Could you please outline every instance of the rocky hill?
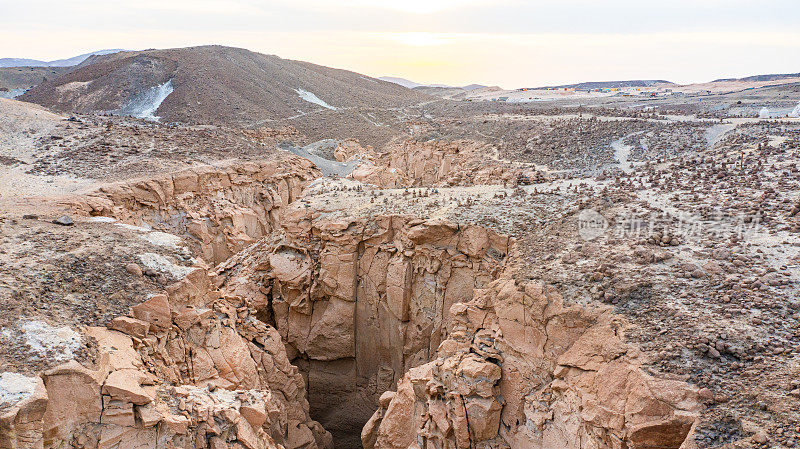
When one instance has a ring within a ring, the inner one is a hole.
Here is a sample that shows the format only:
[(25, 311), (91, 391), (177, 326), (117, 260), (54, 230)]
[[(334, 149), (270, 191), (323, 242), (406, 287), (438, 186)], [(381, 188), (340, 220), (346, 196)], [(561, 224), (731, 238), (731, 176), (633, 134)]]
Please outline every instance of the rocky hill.
[(405, 106), (424, 101), (429, 97), (400, 86), (355, 73), (224, 46), (203, 46), (187, 48), (120, 53), (112, 55), (92, 57), (72, 72), (37, 86), (20, 99), (63, 111), (87, 112), (112, 111), (144, 116), (149, 108), (152, 115), (164, 120), (198, 124), (212, 123), (248, 126), (310, 113), (347, 110), (353, 108), (388, 108)]
[(551, 88), (559, 89), (562, 88), (587, 89), (610, 88), (642, 87), (649, 87), (656, 84), (675, 84), (665, 80), (626, 80), (624, 81), (598, 81), (584, 82), (573, 84), (567, 84), (563, 85), (542, 87), (536, 89)]
[(788, 74), (768, 74), (756, 75), (740, 78), (726, 78), (714, 80), (714, 82), (731, 81), (770, 81), (781, 80), (789, 78), (795, 78), (800, 77), (800, 73), (792, 73)]
[(0, 97), (14, 97), (22, 94), (26, 90), (34, 86), (51, 78), (55, 78), (69, 69), (65, 67), (0, 67)]

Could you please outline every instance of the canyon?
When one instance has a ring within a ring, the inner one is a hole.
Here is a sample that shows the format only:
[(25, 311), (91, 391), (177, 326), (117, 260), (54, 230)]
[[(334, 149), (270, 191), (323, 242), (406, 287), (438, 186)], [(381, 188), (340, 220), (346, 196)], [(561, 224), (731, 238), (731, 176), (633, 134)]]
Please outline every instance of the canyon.
[(211, 264), (190, 269), (183, 278), (103, 326), (86, 327), (86, 334), (97, 343), (92, 368), (73, 361), (45, 370), (28, 395), (3, 416), (5, 447), (192, 447), (297, 448), (332, 447), (332, 432), (339, 447), (412, 447), (418, 440), (421, 447), (507, 447), (511, 445), (586, 447), (681, 447), (697, 418), (697, 389), (677, 380), (651, 378), (639, 368), (635, 349), (622, 341), (625, 324), (607, 310), (565, 306), (558, 292), (537, 282), (514, 282), (514, 240), (484, 227), (396, 214), (354, 218), (304, 203), (302, 193), (318, 173), (307, 161), (293, 158), (280, 164), (248, 164), (177, 172), (147, 180), (114, 184), (78, 197), (58, 200), (78, 217), (101, 217), (136, 226), (145, 223), (189, 240), (192, 252)]
[[(454, 101), (377, 83), (356, 74), (258, 54), (253, 63), (306, 83), (244, 120), (234, 103), (215, 109), (205, 96), (224, 97), (196, 87), (209, 61), (248, 59), (249, 51), (214, 46), (166, 51), (125, 52), (97, 59), (31, 90), (23, 100), (0, 100), (0, 449), (453, 449), (604, 448), (627, 449), (786, 448), (800, 446), (799, 354), (800, 199), (797, 194), (800, 122), (791, 117), (758, 119), (710, 106), (729, 100), (729, 92), (694, 103), (682, 97), (646, 110), (633, 100), (608, 100), (590, 105)], [(175, 89), (144, 118), (119, 114), (136, 89), (156, 89), (170, 79)], [(741, 94), (773, 106), (775, 85)], [(373, 98), (358, 100), (340, 86), (351, 86)], [(243, 85), (224, 80), (230, 96)]]

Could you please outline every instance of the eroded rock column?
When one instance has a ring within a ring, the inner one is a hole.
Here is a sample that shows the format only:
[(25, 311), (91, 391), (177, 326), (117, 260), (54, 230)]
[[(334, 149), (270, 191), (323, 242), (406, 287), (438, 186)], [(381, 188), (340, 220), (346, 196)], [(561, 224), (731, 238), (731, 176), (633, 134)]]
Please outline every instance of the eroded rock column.
[(518, 283), (510, 279), (500, 279), (477, 291), (473, 300), (451, 306), (453, 322), (449, 338), (441, 343), (436, 360), (409, 370), (400, 382), (397, 391), (383, 396), (380, 407), (364, 429), (362, 439), (366, 449), (447, 447), (452, 448), (673, 448), (690, 447), (689, 434), (698, 417), (699, 406), (696, 390), (682, 381), (653, 378), (641, 369), (637, 349), (623, 342), (624, 324), (607, 310), (565, 305), (557, 293), (534, 282)]
[(358, 445), (361, 428), (374, 412), (380, 395), (393, 387), (408, 369), (428, 362), (446, 337), (450, 319), (448, 311), (452, 305), (470, 300), (475, 289), (492, 281), (500, 271), (509, 247), (509, 239), (476, 226), (459, 226), (450, 222), (420, 220), (405, 216), (380, 216), (370, 220), (337, 217), (293, 205), (283, 220), (284, 233), (247, 250), (221, 267), (221, 273), (228, 276), (230, 289), (240, 279), (249, 279), (240, 288), (251, 292), (254, 307), (262, 305), (261, 316), (276, 327), (286, 343), (290, 358), (306, 376), (312, 415), (340, 439), (350, 439), (352, 448)]

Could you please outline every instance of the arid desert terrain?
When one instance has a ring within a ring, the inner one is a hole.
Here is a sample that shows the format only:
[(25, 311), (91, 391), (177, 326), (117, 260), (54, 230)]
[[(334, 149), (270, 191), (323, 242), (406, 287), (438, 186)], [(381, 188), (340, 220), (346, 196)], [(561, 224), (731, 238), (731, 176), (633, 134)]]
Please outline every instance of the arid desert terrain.
[(0, 101), (0, 449), (557, 449), (800, 448), (800, 76), (775, 75), (680, 86), (662, 80), (530, 89), (407, 87), (352, 72), (220, 46), (93, 55), (75, 67), (0, 70), (0, 87), (17, 93)]

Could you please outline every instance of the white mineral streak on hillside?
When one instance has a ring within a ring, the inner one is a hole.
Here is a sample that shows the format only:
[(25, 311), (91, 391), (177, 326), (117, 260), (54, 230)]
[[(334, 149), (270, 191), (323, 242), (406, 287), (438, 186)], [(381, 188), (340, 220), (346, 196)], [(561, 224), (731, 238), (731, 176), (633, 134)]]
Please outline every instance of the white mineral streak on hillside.
[(178, 265), (174, 263), (169, 259), (159, 254), (151, 253), (144, 253), (139, 255), (139, 259), (143, 266), (156, 271), (170, 274), (177, 279), (181, 279), (190, 273), (195, 268)]
[(155, 86), (133, 97), (126, 106), (119, 111), (120, 114), (153, 121), (159, 121), (161, 117), (154, 115), (162, 103), (174, 90), (171, 80), (161, 85)]
[(336, 110), (337, 108), (328, 104), (313, 93), (299, 88), (296, 91), (302, 100), (316, 104), (328, 109), (332, 110)]
[(32, 320), (17, 325), (16, 329), (4, 328), (0, 334), (4, 340), (21, 339), (29, 349), (41, 357), (46, 357), (58, 361), (64, 361), (72, 359), (75, 351), (81, 347), (81, 338), (79, 333), (67, 326), (54, 327), (42, 321)]
[(789, 117), (793, 117), (795, 118), (800, 117), (800, 103), (798, 103), (798, 105), (789, 113)]

